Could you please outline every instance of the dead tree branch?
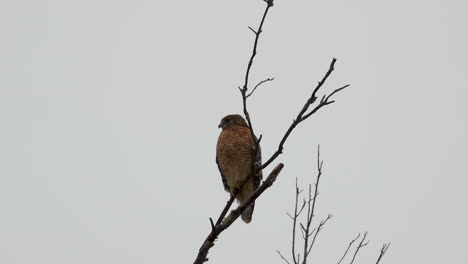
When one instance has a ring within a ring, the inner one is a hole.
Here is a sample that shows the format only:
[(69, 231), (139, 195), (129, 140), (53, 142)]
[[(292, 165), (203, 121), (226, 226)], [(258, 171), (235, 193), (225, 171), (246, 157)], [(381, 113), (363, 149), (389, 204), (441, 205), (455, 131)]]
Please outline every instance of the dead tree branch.
[(282, 259), (288, 264), (290, 264), (288, 260), (283, 256), (279, 250), (277, 250), (277, 252)]
[(247, 98), (249, 98), (255, 91), (259, 86), (267, 82), (273, 81), (276, 78), (272, 77), (274, 78), (268, 78), (259, 82), (253, 89), (246, 97)]
[(271, 187), (274, 182), (284, 166), (281, 162), (273, 169), (269, 175), (256, 191), (245, 201), (241, 204), (235, 209), (230, 212), (222, 221), (222, 222), (214, 226), (209, 234), (206, 238), (199, 250), (197, 257), (193, 263), (196, 264), (200, 264), (208, 261), (207, 255), (209, 251), (214, 245), (215, 241), (221, 233), (225, 230), (239, 217), (241, 213), (261, 195), (267, 188)]
[(306, 205), (306, 204), (305, 200), (304, 200), (300, 209), (298, 211), (298, 200), (299, 196), (302, 191), (300, 191), (298, 186), (297, 177), (296, 180), (296, 195), (295, 202), (294, 217), (289, 216), (291, 218), (293, 222), (292, 241), (292, 255), (293, 261), (294, 263), (298, 263), (299, 255), (297, 259), (296, 258), (295, 248), (296, 248), (295, 242), (296, 234), (297, 219), (302, 212)]
[[(307, 212), (305, 229), (303, 226), (304, 236), (304, 242), (303, 259), (302, 264), (306, 264), (311, 248), (312, 244), (309, 249), (309, 239), (313, 234), (315, 232), (311, 232), (310, 229), (313, 219), (315, 215), (315, 207), (317, 199), (318, 193), (319, 195), (318, 189), (320, 180), (322, 173), (323, 161), (320, 160), (320, 147), (318, 147), (317, 156), (317, 167), (318, 173), (316, 177), (316, 181), (314, 185), (314, 193), (312, 198), (312, 192), (311, 185), (309, 185), (309, 195), (307, 203)], [(314, 242), (319, 230), (322, 226), (322, 222), (318, 229), (316, 229), (315, 234), (313, 240)], [(329, 218), (324, 222), (328, 221)]]
[[(307, 264), (312, 249), (316, 242), (318, 235), (325, 225), (333, 216), (330, 214), (319, 223), (317, 227), (312, 228), (312, 223), (315, 216), (317, 198), (319, 194), (318, 188), (322, 174), (323, 162), (320, 158), (320, 146), (317, 152), (317, 171), (318, 171), (314, 185), (314, 189), (312, 189), (312, 185), (309, 185), (308, 200), (304, 200), (302, 206), (299, 206), (300, 194), (303, 191), (298, 188), (297, 177), (296, 179), (294, 213), (292, 214), (286, 213), (292, 221), (291, 259), (289, 260), (283, 256), (279, 250), (276, 251), (282, 259), (287, 263), (298, 264)], [(297, 233), (296, 229), (298, 220), (304, 208), (307, 208), (307, 213), (305, 216), (305, 223), (300, 223), (303, 245), (302, 260), (301, 258), (301, 254), (296, 254), (296, 237)], [(365, 232), (357, 247), (349, 264), (353, 264), (360, 249), (368, 245), (369, 240), (366, 241), (367, 236), (367, 232)], [(349, 244), (344, 253), (337, 264), (341, 264), (354, 244), (362, 234), (359, 233)], [(376, 263), (378, 264), (386, 252), (391, 243), (383, 244), (383, 245)]]
[(388, 249), (390, 245), (390, 243), (384, 243), (381, 249), (380, 254), (377, 260), (376, 264), (378, 264), (382, 258), (386, 253), (386, 252)]
[[(292, 232), (291, 251), (292, 263), (297, 264), (301, 263), (306, 264), (310, 253), (319, 233), (325, 225), (333, 216), (330, 213), (325, 219), (320, 222), (316, 228), (312, 228), (312, 221), (315, 215), (316, 203), (319, 193), (318, 189), (322, 172), (323, 162), (320, 158), (320, 146), (317, 151), (317, 168), (318, 172), (316, 178), (313, 191), (311, 186), (309, 184), (308, 199), (303, 201), (302, 205), (299, 209), (299, 198), (301, 191), (300, 191), (296, 180), (296, 193), (294, 209), (294, 215), (288, 214), (292, 221)], [(307, 209), (306, 219), (304, 224), (300, 223), (301, 230), (303, 241), (302, 261), (300, 253), (296, 254), (296, 233), (298, 218), (306, 207)]]
[(341, 263), (346, 256), (349, 250), (354, 243), (360, 236), (361, 235), (359, 232), (358, 234), (349, 244), (346, 250), (340, 260), (339, 260), (337, 264), (341, 264)]
[(367, 232), (365, 232), (362, 239), (361, 240), (359, 244), (356, 249), (352, 259), (350, 263), (351, 264), (353, 263), (360, 249), (366, 246), (367, 246), (370, 241), (365, 242), (367, 236)]
[(248, 63), (242, 88), (238, 87), (241, 93), (243, 104), (243, 111), (251, 132), (252, 138), (256, 138), (248, 110), (247, 109), (247, 98), (254, 92), (258, 85), (254, 88), (250, 94), (247, 94), (248, 90), (249, 81), (251, 70), (255, 57), (257, 53), (257, 47), (259, 42), (260, 34), (261, 36), (263, 26), (269, 10), (273, 5), (273, 0), (264, 1), (267, 3), (263, 16), (257, 30), (255, 30), (250, 27), (251, 31), (255, 34), (255, 38), (251, 56)]
[(346, 85), (334, 90), (333, 92), (328, 95), (324, 95), (319, 102), (313, 109), (308, 112), (310, 106), (316, 102), (317, 98), (317, 94), (320, 89), (334, 70), (336, 59), (337, 58), (333, 58), (328, 70), (322, 79), (317, 85), (295, 119), (287, 130), (279, 144), (277, 149), (269, 159), (257, 169), (262, 170), (272, 163), (283, 151), (284, 145), (289, 136), (296, 126), (314, 114), (323, 107), (336, 102), (333, 100), (331, 100), (332, 96), (346, 88), (350, 85)]
[[(319, 233), (327, 222), (329, 220), (334, 216), (332, 214), (328, 214), (328, 215), (325, 219), (321, 221), (319, 225), (316, 229), (315, 234), (310, 245), (308, 250), (307, 251), (307, 256), (309, 256), (311, 250), (315, 243), (317, 237)], [(306, 263), (306, 262), (307, 261), (303, 262)]]

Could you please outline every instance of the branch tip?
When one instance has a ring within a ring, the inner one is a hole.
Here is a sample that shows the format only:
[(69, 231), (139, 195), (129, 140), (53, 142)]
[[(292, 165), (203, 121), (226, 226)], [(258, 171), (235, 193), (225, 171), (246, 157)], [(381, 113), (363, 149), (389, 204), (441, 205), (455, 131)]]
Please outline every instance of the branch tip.
[(215, 228), (215, 226), (212, 218), (211, 217), (209, 218), (212, 229), (213, 231)]

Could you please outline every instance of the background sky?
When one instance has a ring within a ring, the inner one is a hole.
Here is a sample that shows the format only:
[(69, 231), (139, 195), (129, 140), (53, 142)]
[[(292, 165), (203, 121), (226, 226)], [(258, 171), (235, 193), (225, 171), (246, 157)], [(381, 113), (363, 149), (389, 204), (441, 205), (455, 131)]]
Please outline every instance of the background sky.
[[(217, 216), (227, 200), (215, 162), (215, 146), (219, 131), (216, 126), (224, 115), (241, 112), (241, 101), (237, 86), (241, 84), (254, 37), (248, 26), (256, 27), (265, 6), (261, 0), (221, 1), (131, 1), (109, 0), (57, 1), (1, 0), (0, 9), (0, 264), (145, 263), (192, 263), (201, 244), (210, 229), (208, 218)], [(337, 101), (297, 128), (286, 143), (284, 153), (278, 160), (286, 165), (274, 186), (257, 201), (252, 223), (247, 225), (239, 221), (223, 234), (209, 255), (211, 263), (283, 263), (274, 250), (289, 256), (291, 222), (285, 213), (293, 208), (295, 178), (305, 189), (314, 179), (317, 144), (321, 145), (324, 169), (317, 209), (317, 221), (330, 213), (335, 214), (320, 235), (311, 257), (318, 263), (336, 263), (353, 237), (360, 232), (368, 231), (369, 245), (361, 251), (355, 263), (375, 263), (382, 242), (393, 243), (382, 263), (468, 263), (468, 227), (467, 167), (468, 131), (468, 66), (468, 2), (461, 0), (423, 0), (403, 1), (348, 0), (277, 1), (266, 21), (252, 75), (252, 83), (271, 77), (277, 78), (256, 92), (250, 102), (250, 111), (257, 134), (262, 134), (263, 157), (269, 157), (315, 85), (326, 71), (332, 58), (338, 58), (336, 70), (323, 88), (325, 93), (350, 82), (351, 87), (335, 97)]]

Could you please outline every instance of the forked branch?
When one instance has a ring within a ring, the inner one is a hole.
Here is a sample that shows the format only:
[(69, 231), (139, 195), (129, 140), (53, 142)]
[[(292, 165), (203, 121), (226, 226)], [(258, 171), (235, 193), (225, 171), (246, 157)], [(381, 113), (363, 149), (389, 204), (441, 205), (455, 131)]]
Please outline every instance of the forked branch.
[(311, 95), (305, 103), (299, 113), (290, 126), (287, 130), (280, 142), (277, 149), (269, 159), (257, 169), (262, 170), (272, 163), (283, 151), (284, 145), (289, 136), (296, 126), (314, 114), (323, 107), (336, 102), (332, 100), (332, 96), (346, 88), (351, 85), (346, 85), (336, 89), (328, 95), (323, 95), (321, 99), (318, 104), (309, 111), (309, 108), (316, 102), (317, 98), (317, 94), (331, 74), (334, 70), (335, 64), (337, 60), (334, 57), (331, 62), (328, 70), (322, 79), (317, 85), (314, 89)]
[[(323, 220), (319, 223), (317, 227), (313, 228), (312, 227), (313, 220), (315, 216), (316, 203), (319, 192), (318, 190), (320, 181), (322, 174), (323, 162), (320, 158), (320, 148), (318, 148), (317, 155), (317, 168), (318, 172), (316, 178), (313, 190), (309, 184), (308, 199), (304, 199), (302, 204), (299, 208), (299, 198), (301, 191), (298, 186), (296, 178), (296, 195), (293, 215), (288, 214), (292, 221), (292, 230), (291, 253), (292, 263), (297, 264), (301, 263), (306, 264), (312, 249), (320, 232), (326, 224), (333, 216), (330, 214)], [(301, 259), (301, 253), (296, 253), (297, 247), (296, 249), (297, 224), (301, 214), (306, 207), (308, 212), (305, 216), (305, 223), (299, 223), (303, 241), (302, 260)], [(289, 263), (289, 261), (277, 250), (278, 253), (285, 262)]]
[[(325, 225), (333, 216), (330, 214), (317, 225), (313, 229), (312, 227), (313, 219), (315, 219), (316, 204), (319, 193), (319, 185), (322, 174), (323, 162), (320, 158), (320, 147), (317, 153), (317, 169), (318, 171), (314, 185), (314, 188), (310, 185), (307, 199), (304, 199), (302, 205), (300, 205), (300, 195), (302, 191), (299, 189), (296, 178), (296, 186), (294, 210), (293, 214), (286, 213), (292, 221), (291, 259), (289, 260), (277, 249), (278, 254), (285, 263), (290, 264), (305, 264), (309, 261), (310, 253), (316, 242), (318, 235)], [(307, 214), (305, 216), (305, 223), (299, 223), (300, 229), (302, 235), (303, 249), (301, 253), (297, 253), (297, 225), (301, 214), (306, 207)], [(356, 259), (357, 255), (362, 248), (368, 245), (367, 232), (365, 232), (362, 237), (356, 248), (349, 264), (353, 264)], [(344, 253), (337, 264), (342, 264), (348, 253), (353, 245), (361, 236), (360, 232), (349, 244)], [(386, 252), (390, 245), (390, 243), (385, 243), (382, 247), (376, 263), (378, 264)]]
[(250, 27), (249, 28), (255, 35), (254, 45), (253, 46), (252, 51), (247, 67), (244, 80), (243, 88), (239, 87), (241, 93), (243, 104), (243, 112), (250, 128), (252, 138), (256, 138), (248, 110), (247, 109), (247, 98), (250, 97), (255, 90), (262, 83), (260, 83), (253, 89), (251, 93), (247, 93), (249, 89), (249, 81), (251, 70), (255, 57), (257, 53), (257, 48), (259, 41), (260, 36), (262, 32), (264, 23), (267, 16), (268, 12), (273, 5), (273, 0), (266, 0), (266, 7), (260, 23), (257, 30), (255, 30)]
[(367, 236), (367, 232), (365, 232), (359, 244), (356, 249), (352, 259), (350, 263), (350, 264), (354, 264), (353, 263), (357, 255), (361, 248), (362, 248), (366, 246), (367, 246), (370, 241), (365, 241)]
[(388, 249), (390, 245), (390, 243), (384, 243), (382, 247), (378, 258), (376, 264), (378, 264), (382, 258), (386, 253), (386, 252)]
[(360, 236), (361, 235), (360, 233), (352, 240), (351, 241), (348, 246), (346, 250), (341, 258), (338, 262), (337, 264), (341, 264), (341, 263), (346, 256), (349, 250), (354, 243)]
[(214, 245), (215, 241), (221, 233), (225, 230), (240, 216), (242, 212), (260, 196), (267, 188), (271, 187), (274, 182), (284, 166), (281, 162), (273, 169), (269, 175), (256, 191), (245, 201), (241, 204), (235, 209), (230, 212), (220, 223), (213, 226), (211, 231), (206, 238), (199, 250), (197, 257), (193, 263), (196, 264), (201, 264), (208, 261), (207, 255), (209, 251)]

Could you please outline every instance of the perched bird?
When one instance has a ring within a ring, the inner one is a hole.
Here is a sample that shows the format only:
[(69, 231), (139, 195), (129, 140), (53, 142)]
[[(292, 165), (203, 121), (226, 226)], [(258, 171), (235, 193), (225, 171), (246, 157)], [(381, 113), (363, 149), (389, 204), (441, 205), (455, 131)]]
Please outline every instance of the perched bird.
[[(235, 189), (239, 190), (237, 197), (238, 203), (242, 203), (257, 189), (262, 179), (262, 172), (260, 171), (254, 175), (239, 189), (246, 178), (250, 176), (253, 166), (261, 166), (261, 151), (259, 146), (255, 157), (255, 149), (256, 139), (253, 138), (248, 125), (244, 118), (239, 115), (235, 114), (225, 116), (221, 121), (218, 127), (223, 129), (218, 139), (216, 150), (216, 162), (220, 171), (224, 189), (232, 195)], [(241, 216), (242, 220), (247, 223), (251, 221), (254, 208), (254, 202), (249, 207), (245, 209)]]

